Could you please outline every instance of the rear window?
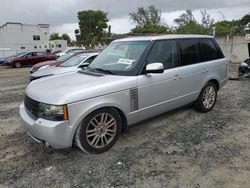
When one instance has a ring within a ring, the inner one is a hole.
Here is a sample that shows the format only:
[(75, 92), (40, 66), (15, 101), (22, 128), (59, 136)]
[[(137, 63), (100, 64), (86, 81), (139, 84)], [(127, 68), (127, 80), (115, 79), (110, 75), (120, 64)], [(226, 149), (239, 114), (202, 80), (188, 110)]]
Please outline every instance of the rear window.
[(212, 40), (213, 39), (201, 39), (200, 41), (202, 49), (202, 61), (209, 61), (218, 59), (222, 58), (220, 53), (219, 51)]
[(194, 64), (199, 62), (199, 56), (198, 52), (199, 46), (198, 47), (199, 42), (198, 39), (182, 39), (184, 40), (180, 40), (181, 58), (181, 65), (185, 66), (186, 65)]

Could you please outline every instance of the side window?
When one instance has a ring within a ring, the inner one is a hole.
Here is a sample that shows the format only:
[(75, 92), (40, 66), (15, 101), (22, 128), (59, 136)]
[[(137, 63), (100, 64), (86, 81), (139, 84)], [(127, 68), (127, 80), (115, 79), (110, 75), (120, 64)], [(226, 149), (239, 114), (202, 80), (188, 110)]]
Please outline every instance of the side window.
[(199, 43), (197, 39), (184, 39), (180, 41), (181, 55), (181, 64), (182, 66), (187, 65), (194, 64), (199, 62), (198, 45)]
[(161, 63), (164, 65), (164, 69), (168, 69), (170, 68), (177, 67), (178, 66), (178, 62), (177, 47), (176, 41), (170, 40), (167, 40), (163, 41), (156, 41), (152, 49), (151, 50), (149, 55), (147, 59), (147, 63), (149, 64), (154, 63)]
[(37, 56), (43, 56), (44, 54), (45, 53), (39, 52), (37, 52)]
[(33, 52), (32, 51), (31, 56), (37, 56), (37, 52)]
[(218, 59), (220, 58), (220, 52), (219, 54), (218, 50), (215, 45), (211, 39), (201, 39), (201, 43), (203, 55), (202, 57), (203, 61), (208, 61)]

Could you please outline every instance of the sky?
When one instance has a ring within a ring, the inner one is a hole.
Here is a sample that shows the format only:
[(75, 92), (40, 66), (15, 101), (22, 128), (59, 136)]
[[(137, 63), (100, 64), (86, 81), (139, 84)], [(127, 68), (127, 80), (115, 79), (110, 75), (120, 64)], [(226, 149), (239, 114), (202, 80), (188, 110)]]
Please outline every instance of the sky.
[(102, 10), (108, 13), (109, 24), (112, 26), (112, 33), (128, 33), (134, 26), (129, 18), (129, 12), (136, 12), (138, 7), (148, 7), (149, 5), (153, 5), (157, 8), (161, 9), (163, 22), (172, 27), (174, 24), (173, 20), (180, 15), (187, 9), (193, 10), (194, 15), (199, 21), (200, 17), (200, 10), (206, 9), (211, 16), (216, 21), (238, 19), (246, 14), (250, 13), (250, 0), (175, 0), (1, 0), (0, 9), (0, 25), (1, 25), (7, 22), (19, 22), (29, 24), (41, 24), (43, 23), (51, 25), (51, 32), (68, 33), (74, 40), (74, 30), (78, 28), (77, 12), (83, 10)]

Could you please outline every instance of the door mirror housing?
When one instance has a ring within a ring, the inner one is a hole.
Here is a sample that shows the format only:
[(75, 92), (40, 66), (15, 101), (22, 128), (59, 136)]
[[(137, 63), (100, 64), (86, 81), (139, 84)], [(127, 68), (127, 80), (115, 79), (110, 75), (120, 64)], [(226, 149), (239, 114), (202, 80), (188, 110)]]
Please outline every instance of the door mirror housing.
[(79, 68), (83, 68), (89, 66), (89, 63), (82, 63), (82, 64), (77, 67)]
[(147, 74), (148, 73), (163, 73), (164, 71), (164, 67), (162, 63), (150, 63), (152, 64), (148, 64), (146, 67), (145, 73)]

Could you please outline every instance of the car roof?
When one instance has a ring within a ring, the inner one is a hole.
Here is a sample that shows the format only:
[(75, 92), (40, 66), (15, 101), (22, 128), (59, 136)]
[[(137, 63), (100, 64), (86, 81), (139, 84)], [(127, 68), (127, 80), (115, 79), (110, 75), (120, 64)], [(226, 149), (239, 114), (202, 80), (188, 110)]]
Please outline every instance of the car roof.
[(171, 39), (175, 39), (192, 38), (213, 38), (213, 36), (205, 35), (178, 35), (175, 34), (171, 35), (166, 35), (150, 36), (143, 36), (133, 37), (129, 37), (121, 39), (118, 39), (113, 42), (129, 41), (152, 41), (156, 40)]
[(83, 54), (87, 56), (98, 55), (100, 53), (98, 52), (84, 52), (76, 54), (79, 55)]

